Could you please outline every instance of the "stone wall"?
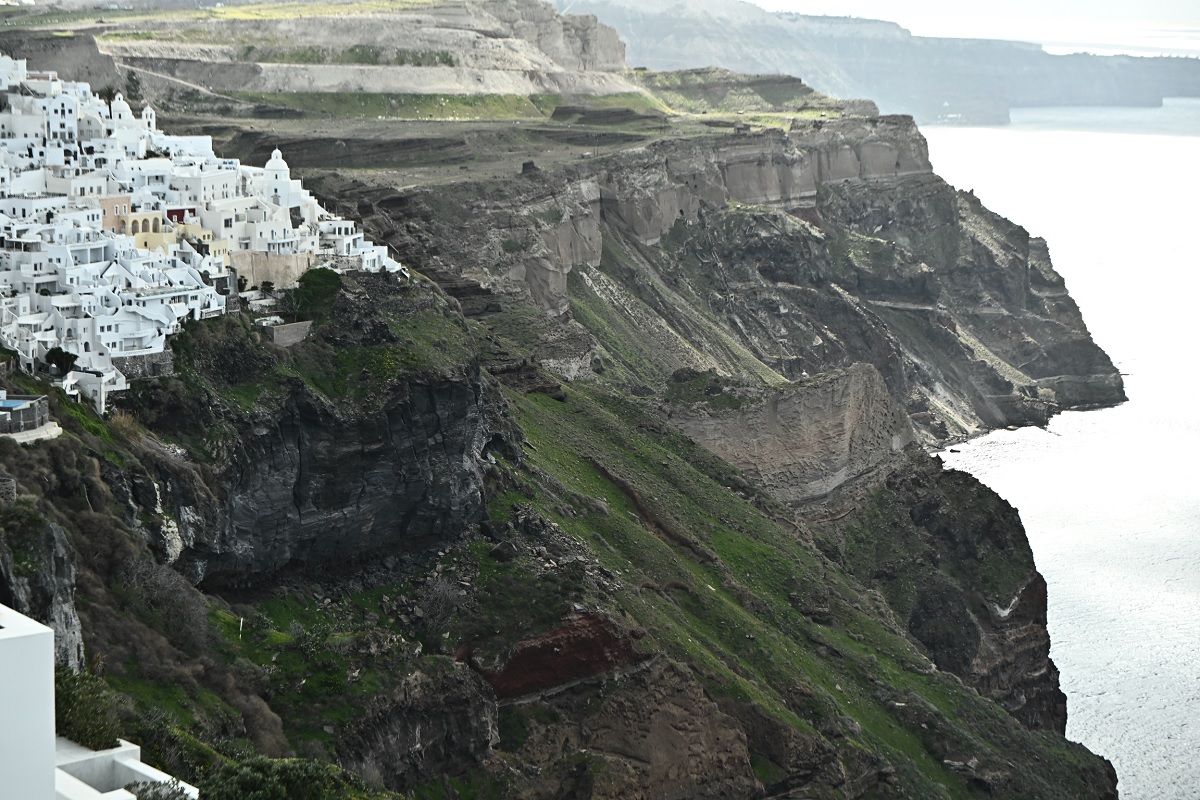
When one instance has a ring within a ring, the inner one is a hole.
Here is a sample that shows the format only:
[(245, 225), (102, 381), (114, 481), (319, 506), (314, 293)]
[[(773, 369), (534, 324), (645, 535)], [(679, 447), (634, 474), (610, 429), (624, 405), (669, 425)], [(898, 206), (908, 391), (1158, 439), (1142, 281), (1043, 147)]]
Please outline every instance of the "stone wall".
[(269, 337), (279, 347), (290, 347), (304, 340), (307, 336), (312, 325), (312, 320), (272, 326), (265, 329)]
[(174, 374), (173, 354), (170, 350), (157, 353), (136, 356), (116, 357), (112, 359), (114, 366), (118, 369), (129, 379), (134, 379), (170, 375)]
[(277, 290), (287, 289), (295, 287), (301, 274), (316, 265), (316, 256), (309, 253), (289, 255), (250, 251), (235, 251), (230, 253), (233, 268), (239, 277), (244, 277), (248, 287), (260, 286), (265, 281), (271, 281)]

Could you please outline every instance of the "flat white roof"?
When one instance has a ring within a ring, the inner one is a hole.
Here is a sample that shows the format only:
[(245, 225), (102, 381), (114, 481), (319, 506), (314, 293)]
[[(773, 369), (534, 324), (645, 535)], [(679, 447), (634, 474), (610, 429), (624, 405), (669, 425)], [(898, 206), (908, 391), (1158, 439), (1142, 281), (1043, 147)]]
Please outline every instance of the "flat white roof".
[(34, 635), (53, 634), (52, 630), (48, 627), (31, 619), (4, 605), (0, 605), (0, 641)]

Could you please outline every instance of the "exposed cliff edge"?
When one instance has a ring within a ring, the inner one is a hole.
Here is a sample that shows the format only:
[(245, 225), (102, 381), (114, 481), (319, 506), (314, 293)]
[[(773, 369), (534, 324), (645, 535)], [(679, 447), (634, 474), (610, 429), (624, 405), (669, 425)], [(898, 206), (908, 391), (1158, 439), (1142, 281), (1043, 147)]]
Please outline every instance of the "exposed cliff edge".
[[(373, 233), (460, 297), (468, 314), (483, 318), (524, 297), (563, 319), (572, 343), (556, 338), (535, 349), (545, 364), (569, 380), (589, 375), (592, 362), (614, 365), (631, 381), (660, 388), (675, 369), (686, 367), (770, 382), (847, 367), (858, 360), (873, 363), (925, 442), (944, 441), (994, 427), (1043, 422), (1059, 409), (1122, 402), (1121, 379), (1105, 353), (1095, 346), (1040, 240), (983, 208), (972, 195), (956, 192), (930, 171), (924, 139), (907, 117), (855, 118), (794, 122), (791, 131), (662, 142), (590, 163), (522, 176), (516, 180), (404, 192), (326, 176), (314, 184), (328, 196), (363, 210)], [(635, 330), (642, 341), (626, 341), (623, 332)]]
[[(454, 318), (454, 309), (428, 287), (398, 285), (386, 278), (363, 276), (345, 285), (332, 303), (328, 323), (292, 349), (262, 350), (254, 333), (229, 320), (220, 331), (194, 333), (182, 343), (182, 356), (201, 385), (183, 386), (178, 381), (134, 392), (126, 405), (172, 434), (198, 442), (219, 458), (209, 475), (182, 482), (174, 473), (183, 465), (161, 464), (151, 477), (161, 494), (158, 501), (175, 522), (159, 546), (172, 563), (195, 580), (246, 580), (256, 573), (274, 573), (290, 565), (351, 561), (384, 550), (418, 550), (449, 539), (483, 515), (485, 450), (501, 439), (483, 376), (470, 350), (470, 335)], [(412, 330), (440, 331), (439, 352), (413, 352)], [(198, 407), (198, 389), (209, 398), (225, 397), (206, 408)], [(295, 375), (297, 363), (313, 376), (307, 381)], [(206, 441), (199, 424), (212, 431)]]
[(912, 439), (909, 423), (889, 395), (876, 369), (860, 362), (844, 372), (827, 374), (807, 382), (778, 389), (747, 391), (744, 399), (735, 391), (723, 411), (702, 400), (673, 410), (671, 419), (684, 433), (737, 468), (783, 503), (797, 505), (827, 496), (837, 488), (896, 462)]
[[(550, 5), (534, 0), (485, 0), (481, 2), (419, 3), (371, 12), (350, 6), (343, 15), (326, 8), (292, 17), (221, 15), (137, 20), (132, 34), (111, 28), (114, 21), (88, 20), (77, 38), (23, 31), (0, 34), (0, 49), (13, 57), (48, 58), (66, 75), (81, 75), (96, 87), (119, 86), (134, 72), (147, 93), (170, 103), (183, 94), (300, 92), (305, 93), (384, 93), (474, 95), (482, 94), (525, 95), (540, 93), (599, 95), (641, 91), (623, 76), (625, 45), (614, 30), (591, 15), (559, 15)], [(97, 48), (103, 59), (84, 58), (80, 52)], [(74, 72), (86, 62), (87, 73)]]
[(0, 603), (53, 628), (55, 632), (55, 662), (77, 671), (83, 667), (85, 659), (82, 626), (75, 606), (76, 582), (74, 553), (62, 528), (40, 516), (27, 499), (0, 510)]

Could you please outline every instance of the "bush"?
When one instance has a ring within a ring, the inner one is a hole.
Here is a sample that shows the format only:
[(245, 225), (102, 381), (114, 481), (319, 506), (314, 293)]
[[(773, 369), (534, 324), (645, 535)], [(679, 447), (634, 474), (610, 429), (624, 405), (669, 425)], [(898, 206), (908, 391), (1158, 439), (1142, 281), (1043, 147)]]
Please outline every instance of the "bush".
[(136, 796), (140, 800), (190, 800), (190, 796), (184, 791), (178, 780), (173, 779), (169, 782), (161, 782), (145, 781), (128, 784), (124, 788)]
[(83, 673), (76, 673), (65, 667), (57, 667), (55, 675), (56, 734), (93, 750), (103, 750), (117, 746), (119, 730), (115, 696), (101, 678)]
[(228, 762), (215, 769), (201, 782), (201, 796), (206, 800), (334, 800), (362, 796), (362, 787), (356, 779), (333, 765), (305, 759), (271, 759), (264, 757), (255, 757), (239, 762)]
[(341, 276), (333, 270), (325, 268), (316, 268), (307, 271), (300, 276), (297, 287), (285, 293), (281, 299), (280, 309), (298, 321), (302, 319), (322, 319), (328, 314), (334, 298), (342, 286)]
[(144, 620), (155, 620), (171, 641), (196, 650), (205, 650), (212, 642), (212, 631), (208, 617), (209, 609), (204, 596), (176, 571), (149, 558), (135, 558), (125, 563), (116, 575), (116, 582), (128, 599), (130, 608)]
[(72, 370), (78, 358), (78, 355), (64, 351), (60, 346), (56, 346), (47, 351), (44, 360), (47, 364), (55, 366), (59, 370), (60, 374), (65, 375)]

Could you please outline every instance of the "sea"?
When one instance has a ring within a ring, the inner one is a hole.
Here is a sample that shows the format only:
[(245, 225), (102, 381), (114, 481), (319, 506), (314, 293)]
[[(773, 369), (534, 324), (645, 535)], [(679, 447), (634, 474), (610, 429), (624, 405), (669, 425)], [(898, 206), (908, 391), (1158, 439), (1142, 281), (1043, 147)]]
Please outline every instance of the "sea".
[(1039, 568), (1048, 582), (1051, 649), (1068, 701), (1068, 737), (1111, 759), (1118, 773), (1120, 797), (1130, 800), (1197, 800), (1200, 789), (1200, 99), (1170, 99), (1160, 108), (1061, 108), (1014, 110), (1008, 127), (923, 127), (935, 170), (958, 188), (974, 190), (986, 205), (1048, 241), (1051, 256), (1094, 337), (1124, 375), (1129, 401), (1113, 408), (1064, 412), (1045, 427), (996, 431), (941, 454), (947, 467), (972, 473), (1019, 509)]

